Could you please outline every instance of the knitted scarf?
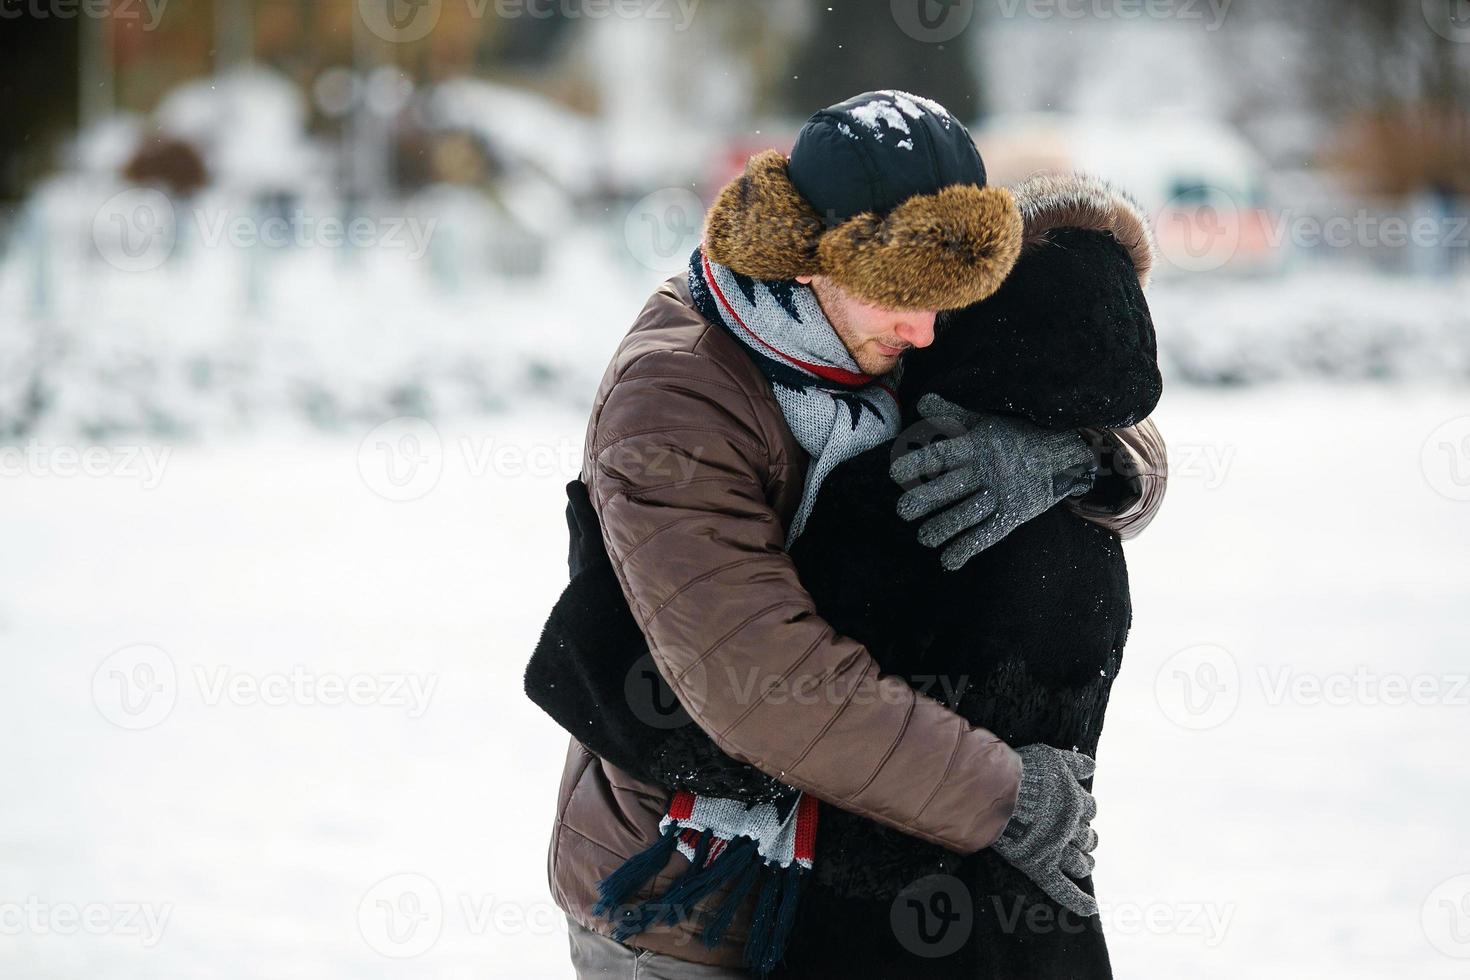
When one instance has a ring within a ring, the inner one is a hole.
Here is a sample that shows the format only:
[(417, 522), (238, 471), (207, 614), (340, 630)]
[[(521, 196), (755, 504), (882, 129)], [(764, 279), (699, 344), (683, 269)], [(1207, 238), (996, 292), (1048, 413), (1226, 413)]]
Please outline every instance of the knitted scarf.
[(801, 502), (788, 528), (786, 544), (788, 550), (804, 528), (822, 481), (840, 463), (898, 435), (900, 415), (896, 389), (900, 374), (898, 370), (879, 378), (863, 374), (825, 315), (812, 289), (793, 280), (756, 280), (713, 262), (698, 247), (692, 255), (688, 275), (691, 295), (700, 312), (708, 321), (722, 326), (746, 347), (768, 380), (790, 430), (810, 458)]
[[(759, 878), (762, 883), (744, 953), (745, 965), (758, 974), (768, 974), (780, 961), (795, 915), (801, 888), (812, 867), (818, 808), (815, 799), (768, 776), (771, 786), (758, 803), (676, 791), (660, 826), (660, 839), (600, 882), (596, 914), (616, 918), (614, 937), (623, 941), (661, 921), (670, 925), (691, 914), (696, 903), (728, 881), (735, 885), (700, 934), (709, 946), (716, 945)], [(895, 374), (881, 379), (863, 374), (824, 314), (812, 289), (792, 280), (755, 280), (709, 260), (700, 246), (691, 256), (688, 278), (694, 304), (708, 321), (724, 328), (747, 349), (769, 382), (790, 430), (810, 458), (800, 503), (787, 531), (787, 550), (802, 532), (823, 480), (838, 464), (898, 435), (900, 420)], [(690, 867), (661, 894), (635, 906), (627, 903), (640, 886), (661, 871), (675, 848), (690, 862)]]

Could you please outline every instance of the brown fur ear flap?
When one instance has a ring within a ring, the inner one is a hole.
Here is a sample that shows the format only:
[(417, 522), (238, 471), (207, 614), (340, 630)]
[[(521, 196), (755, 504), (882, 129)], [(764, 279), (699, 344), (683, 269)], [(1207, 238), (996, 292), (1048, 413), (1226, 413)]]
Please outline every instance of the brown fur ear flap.
[(1155, 256), (1155, 246), (1149, 220), (1139, 205), (1126, 193), (1103, 179), (1083, 174), (1049, 174), (1034, 176), (1015, 187), (1015, 196), (1024, 220), (1024, 248), (1045, 240), (1052, 229), (1072, 227), (1109, 233), (1123, 246), (1133, 261), (1141, 287), (1147, 287)]
[(710, 260), (757, 279), (787, 279), (817, 273), (817, 244), (824, 230), (821, 219), (788, 178), (786, 157), (776, 150), (767, 150), (750, 157), (742, 174), (725, 185), (707, 215), (703, 246)]
[(818, 253), (821, 271), (870, 304), (894, 310), (941, 310), (965, 307), (992, 294), (1006, 278), (1019, 255), (1023, 221), (1010, 192), (1004, 188), (954, 184), (935, 193), (911, 197), (883, 219), (869, 213), (854, 216), (822, 237)]

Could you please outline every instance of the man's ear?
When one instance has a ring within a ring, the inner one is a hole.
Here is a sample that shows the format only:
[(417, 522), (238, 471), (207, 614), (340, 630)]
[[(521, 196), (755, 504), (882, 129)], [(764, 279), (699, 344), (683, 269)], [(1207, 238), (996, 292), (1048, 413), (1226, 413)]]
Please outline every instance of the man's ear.
[(813, 279), (813, 275), (799, 275), (795, 277), (795, 281), (803, 285), (809, 285)]

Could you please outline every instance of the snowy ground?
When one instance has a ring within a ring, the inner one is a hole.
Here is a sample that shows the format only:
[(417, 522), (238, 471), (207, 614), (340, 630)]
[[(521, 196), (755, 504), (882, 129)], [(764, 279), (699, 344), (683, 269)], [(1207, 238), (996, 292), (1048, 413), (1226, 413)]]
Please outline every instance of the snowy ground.
[[(92, 456), (91, 474), (68, 475), (67, 458), (5, 458), (0, 576), (0, 734), (12, 748), (0, 762), (0, 974), (32, 980), (232, 977), (447, 979), (567, 977), (564, 929), (544, 886), (545, 843), (565, 740), (520, 694), (519, 675), (543, 616), (565, 577), (561, 483), (575, 473), (584, 417), (548, 409), (456, 427), (392, 426), (369, 435), (240, 437), (152, 457)], [(1137, 618), (1101, 751), (1098, 884), (1119, 977), (1453, 977), (1470, 966), (1470, 864), (1464, 746), (1470, 712), (1465, 656), (1470, 501), (1470, 425), (1463, 391), (1428, 393), (1385, 387), (1298, 387), (1215, 393), (1174, 389), (1156, 414), (1172, 446), (1175, 475), (1163, 516), (1129, 551)]]

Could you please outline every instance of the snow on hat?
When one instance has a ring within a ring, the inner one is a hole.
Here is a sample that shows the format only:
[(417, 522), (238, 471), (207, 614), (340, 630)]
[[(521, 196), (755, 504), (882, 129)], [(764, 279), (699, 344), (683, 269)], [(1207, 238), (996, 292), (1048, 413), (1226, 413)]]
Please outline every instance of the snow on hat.
[(991, 294), (1001, 284), (1019, 254), (1022, 220), (1009, 190), (986, 186), (985, 167), (967, 129), (937, 102), (894, 89), (861, 94), (813, 114), (798, 134), (789, 158), (773, 149), (751, 156), (744, 171), (722, 189), (706, 219), (705, 249), (710, 260), (757, 279), (792, 279), (800, 275), (824, 274), (865, 301), (889, 309), (928, 310), (962, 308)]

